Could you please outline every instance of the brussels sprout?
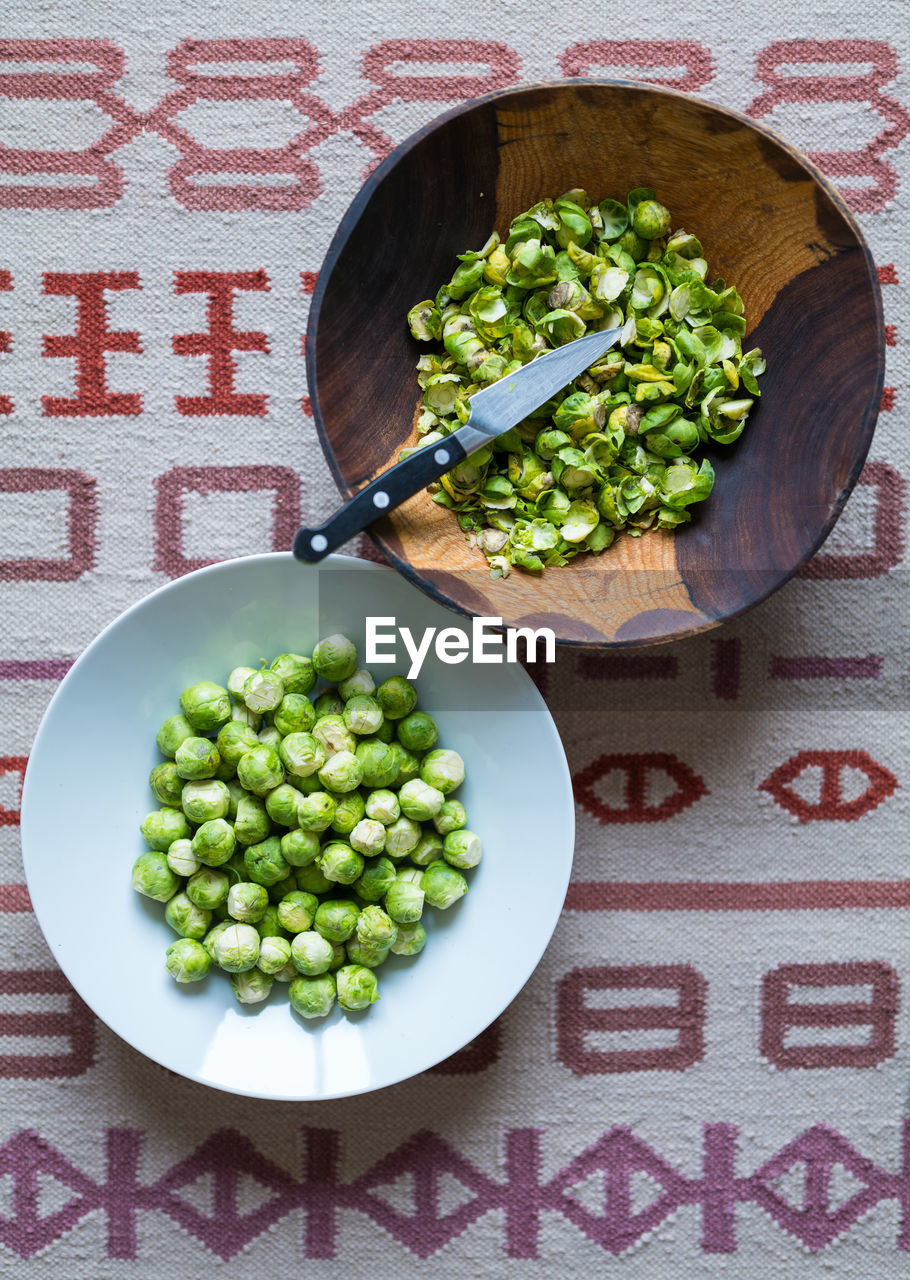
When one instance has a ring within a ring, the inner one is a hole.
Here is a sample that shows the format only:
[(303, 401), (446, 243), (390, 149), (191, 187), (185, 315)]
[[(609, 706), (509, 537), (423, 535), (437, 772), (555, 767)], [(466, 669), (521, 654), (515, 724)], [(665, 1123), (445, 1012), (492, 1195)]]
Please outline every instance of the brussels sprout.
[(156, 738), (157, 745), (162, 754), (173, 759), (179, 746), (185, 739), (194, 736), (194, 729), (184, 715), (173, 715), (164, 721), (158, 731)]
[(202, 940), (202, 945), (212, 961), (215, 957), (214, 952), (215, 943), (222, 933), (236, 923), (228, 917), (211, 926), (210, 930)]
[(230, 674), (227, 681), (227, 688), (230, 694), (236, 699), (241, 699), (246, 682), (248, 678), (256, 674), (256, 669), (248, 666), (240, 666), (233, 669)]
[(229, 876), (224, 870), (206, 866), (200, 866), (198, 871), (192, 874), (187, 881), (185, 892), (190, 901), (201, 909), (211, 911), (221, 906), (227, 902), (230, 885)]
[(180, 885), (180, 880), (169, 867), (167, 859), (162, 851), (142, 853), (133, 864), (132, 873), (132, 887), (145, 896), (165, 903), (176, 894)]
[(230, 721), (243, 724), (258, 732), (263, 717), (259, 713), (253, 711), (241, 703), (232, 705)]
[(358, 695), (372, 695), (375, 691), (375, 683), (370, 673), (364, 669), (359, 669), (354, 671), (352, 675), (338, 683), (338, 695), (345, 702)]
[(425, 869), (421, 882), (421, 886), (426, 896), (427, 903), (438, 908), (447, 908), (464, 895), (467, 891), (467, 882), (462, 874), (444, 860), (431, 862)]
[(284, 653), (277, 656), (270, 665), (270, 669), (283, 683), (286, 695), (307, 695), (314, 687), (317, 677), (312, 661), (305, 656), (293, 653)]
[(260, 883), (242, 882), (231, 886), (227, 899), (227, 909), (232, 918), (243, 923), (254, 924), (262, 919), (269, 904), (268, 893)]
[(180, 808), (183, 781), (174, 762), (168, 761), (154, 767), (149, 776), (149, 784), (156, 799), (162, 806)]
[(336, 683), (350, 677), (357, 668), (357, 652), (354, 643), (343, 635), (335, 634), (319, 641), (314, 649), (312, 661), (317, 674), (326, 680)]
[(241, 696), (243, 701), (250, 710), (261, 713), (274, 711), (280, 704), (286, 692), (282, 679), (273, 671), (267, 669), (252, 673), (245, 682)]
[(231, 973), (243, 972), (251, 969), (256, 965), (259, 953), (260, 939), (256, 930), (249, 923), (226, 923), (226, 927), (216, 935), (211, 944), (211, 952), (214, 962), (221, 968)]
[(228, 817), (231, 805), (231, 796), (227, 784), (217, 779), (208, 779), (198, 782), (187, 782), (183, 785), (181, 795), (181, 805), (186, 816), (192, 823), (203, 823), (211, 819)]
[(184, 716), (194, 730), (205, 732), (217, 730), (231, 718), (231, 700), (227, 690), (221, 686), (209, 681), (202, 681), (185, 689), (180, 696), (180, 705)]
[(400, 720), (397, 727), (398, 740), (405, 749), (411, 752), (425, 752), (434, 746), (438, 738), (438, 728), (434, 719), (425, 712), (415, 710)]
[(363, 769), (354, 752), (342, 750), (331, 756), (318, 772), (319, 780), (326, 789), (342, 793), (352, 791), (360, 785), (363, 779)]
[(320, 844), (318, 834), (311, 830), (292, 830), (280, 838), (280, 847), (282, 855), (287, 863), (294, 868), (309, 866), (319, 854)]
[(318, 861), (319, 866), (326, 878), (333, 882), (344, 884), (352, 884), (362, 873), (364, 866), (364, 860), (362, 856), (345, 843), (339, 841), (326, 844)]
[(309, 698), (301, 693), (287, 693), (274, 713), (274, 726), (283, 737), (295, 733), (308, 733), (316, 722), (316, 712)]
[(391, 742), (390, 747), (396, 762), (396, 774), (389, 786), (398, 792), (406, 782), (419, 778), (420, 758), (414, 753), (407, 750), (398, 742)]
[(393, 921), (408, 924), (416, 923), (422, 914), (425, 897), (424, 889), (409, 880), (397, 879), (387, 890), (384, 900), (385, 910)]
[(326, 1016), (333, 1008), (336, 996), (336, 980), (329, 972), (312, 978), (298, 977), (291, 981), (288, 991), (289, 1001), (295, 1012), (305, 1018), (314, 1018)]
[(334, 951), (330, 941), (314, 930), (307, 930), (296, 934), (291, 941), (291, 960), (300, 973), (306, 976), (314, 976), (326, 972), (334, 957)]
[(307, 777), (316, 772), (325, 763), (326, 757), (325, 747), (307, 732), (296, 732), (284, 737), (278, 749), (280, 760), (291, 776)]
[(362, 785), (372, 788), (383, 788), (394, 782), (398, 775), (399, 765), (396, 752), (392, 749), (393, 744), (383, 742), (377, 738), (363, 740), (358, 743), (355, 750), (355, 756), (361, 768), (362, 778)]
[(405, 857), (415, 848), (420, 840), (422, 833), (420, 825), (411, 819), (402, 816), (388, 826), (386, 830), (385, 851), (386, 855), (394, 859)]
[(341, 835), (348, 836), (365, 816), (365, 805), (364, 798), (357, 790), (332, 796), (335, 802), (335, 814), (331, 824), (332, 830)]
[[(261, 940), (270, 937), (284, 938), (285, 934), (278, 917), (278, 904), (272, 901), (270, 895), (270, 901), (262, 917), (253, 923)], [(266, 891), (271, 895), (273, 886)], [(292, 883), (296, 886), (296, 881), (292, 881)]]
[(443, 848), (443, 856), (446, 862), (458, 868), (464, 869), (474, 867), (480, 862), (482, 855), (482, 842), (477, 835), (466, 828), (462, 828), (451, 832), (445, 836)]
[[(273, 747), (265, 744), (261, 744), (247, 751), (240, 759), (237, 765), (237, 776), (244, 788), (261, 797), (281, 784), (284, 780), (284, 770), (282, 766), (282, 759)], [(287, 743), (288, 739), (283, 739), (282, 747)]]
[(379, 905), (370, 904), (361, 911), (358, 918), (355, 931), (356, 941), (366, 946), (388, 949), (397, 935), (397, 925)]
[(435, 749), (427, 754), (421, 762), (420, 777), (424, 782), (442, 792), (444, 797), (459, 787), (464, 779), (465, 773), (463, 759), (456, 751), (445, 749)]
[(402, 813), (408, 818), (419, 822), (431, 820), (442, 809), (444, 797), (441, 791), (417, 778), (404, 783), (398, 793)]
[(247, 971), (233, 972), (229, 974), (229, 982), (234, 995), (240, 1004), (255, 1004), (264, 1001), (270, 993), (274, 979), (257, 966)]
[(390, 825), (400, 817), (400, 805), (398, 797), (394, 792), (386, 789), (378, 789), (367, 795), (365, 802), (365, 810), (366, 816), (379, 822), (386, 826)]
[(189, 838), (192, 834), (184, 814), (176, 809), (167, 807), (148, 814), (140, 825), (140, 831), (147, 844), (156, 851), (166, 853), (175, 840)]
[(377, 980), (371, 970), (359, 964), (349, 964), (341, 967), (335, 975), (338, 1002), (340, 1007), (349, 1011), (355, 1011), (366, 1008), (379, 999)]
[(323, 746), (327, 760), (341, 751), (353, 752), (357, 743), (357, 739), (347, 726), (342, 715), (329, 715), (318, 718), (315, 722), (312, 731), (312, 735)]
[(403, 719), (414, 710), (417, 700), (417, 695), (413, 685), (402, 676), (392, 676), (378, 686), (375, 697), (385, 717), (391, 720)]
[(179, 935), (187, 938), (202, 939), (208, 931), (211, 923), (211, 912), (198, 906), (187, 896), (186, 892), (179, 892), (168, 900), (165, 910), (165, 921)]
[(295, 869), (295, 877), (298, 889), (318, 895), (335, 888), (334, 883), (325, 876), (318, 861), (314, 861), (312, 864)]
[(192, 876), (199, 868), (200, 864), (193, 854), (191, 841), (185, 838), (174, 841), (169, 848), (166, 856), (168, 865), (175, 874), (182, 877)]
[(258, 961), (258, 967), (263, 973), (274, 975), (291, 963), (291, 944), (287, 939), (277, 936), (269, 935), (265, 937), (261, 937)]
[(354, 932), (359, 915), (359, 910), (355, 902), (345, 899), (328, 899), (319, 904), (315, 913), (313, 926), (318, 933), (331, 942), (338, 943), (345, 942)]
[(313, 703), (317, 718), (321, 718), (330, 715), (339, 715), (343, 714), (344, 700), (336, 689), (331, 687), (322, 691)]
[(398, 935), (390, 948), (392, 953), (400, 955), (417, 955), (423, 950), (427, 936), (425, 927), (418, 921), (413, 923), (399, 923)]
[(424, 831), (418, 843), (410, 852), (410, 861), (419, 868), (426, 867), (430, 862), (441, 859), (443, 854), (443, 838), (434, 831)]
[(298, 890), (294, 890), (283, 897), (278, 904), (278, 918), (282, 927), (290, 933), (296, 934), (310, 929), (318, 906), (318, 900), (315, 895)]
[(180, 777), (189, 780), (205, 779), (214, 777), (220, 763), (220, 756), (214, 743), (205, 738), (193, 736), (184, 740), (177, 749), (175, 757), (176, 770)]
[(349, 842), (352, 848), (365, 856), (371, 857), (382, 853), (385, 845), (386, 829), (381, 822), (370, 818), (363, 818), (353, 829), (349, 835)]
[(379, 902), (396, 879), (396, 873), (395, 866), (391, 860), (382, 856), (367, 859), (361, 876), (353, 883), (352, 887), (359, 897), (368, 902)]
[(200, 942), (188, 937), (180, 937), (168, 947), (165, 954), (165, 969), (180, 984), (199, 981), (208, 975), (212, 962), (210, 957)]
[(245, 793), (238, 801), (234, 827), (235, 838), (240, 845), (256, 845), (265, 839), (271, 831), (271, 823), (264, 802), (260, 797)]
[(437, 813), (432, 819), (434, 828), (440, 835), (445, 836), (451, 832), (465, 827), (467, 823), (467, 815), (464, 806), (457, 800), (445, 800)]
[(280, 785), (265, 795), (265, 805), (267, 813), (272, 820), (282, 826), (289, 827), (297, 827), (299, 823), (299, 810), (303, 800), (299, 793), (291, 786), (285, 783)]
[(290, 872), (290, 866), (284, 858), (278, 838), (272, 836), (259, 843), (246, 848), (244, 855), (244, 864), (249, 880), (267, 888), (286, 878)]
[(222, 762), (235, 771), (240, 759), (246, 752), (260, 744), (256, 733), (251, 726), (235, 720), (231, 720), (219, 730), (215, 744)]
[(355, 694), (346, 701), (343, 713), (343, 722), (352, 733), (362, 736), (374, 734), (382, 725), (384, 718), (383, 712), (377, 700), (366, 694)]
[(192, 838), (192, 847), (194, 855), (200, 862), (208, 866), (218, 867), (227, 861), (233, 855), (236, 845), (236, 840), (233, 827), (222, 817), (204, 822), (196, 831)]
[(318, 832), (325, 830), (331, 825), (335, 815), (336, 807), (334, 799), (324, 791), (318, 791), (301, 798), (298, 807), (298, 820), (302, 830)]
[(632, 213), (632, 226), (636, 234), (649, 241), (665, 236), (670, 226), (670, 215), (669, 210), (654, 199), (646, 199), (636, 205)]

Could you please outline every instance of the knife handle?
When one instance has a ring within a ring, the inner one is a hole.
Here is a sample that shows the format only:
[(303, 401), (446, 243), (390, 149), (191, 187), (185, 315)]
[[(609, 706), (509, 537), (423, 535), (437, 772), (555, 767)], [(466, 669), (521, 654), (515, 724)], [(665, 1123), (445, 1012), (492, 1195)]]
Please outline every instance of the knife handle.
[(453, 433), (434, 444), (420, 448), (370, 482), (323, 524), (312, 528), (301, 527), (296, 534), (293, 545), (293, 554), (299, 560), (316, 563), (367, 527), (371, 523), (427, 486), (464, 459), (468, 454)]

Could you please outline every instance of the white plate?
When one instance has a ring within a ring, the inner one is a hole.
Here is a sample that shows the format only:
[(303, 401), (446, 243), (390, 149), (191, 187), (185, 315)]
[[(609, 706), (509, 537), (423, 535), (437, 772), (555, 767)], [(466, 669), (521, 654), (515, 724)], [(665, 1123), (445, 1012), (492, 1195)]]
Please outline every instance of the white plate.
[[(319, 636), (341, 631), (356, 640), (363, 661), (364, 617), (391, 615), (414, 630), (465, 624), (389, 569), (344, 557), (331, 557), (317, 568), (305, 567), (284, 553), (220, 563), (173, 581), (127, 611), (93, 642), (61, 683), (40, 727), (27, 768), (22, 801), (21, 829), (26, 876), (36, 915), (57, 961), (81, 997), (112, 1030), (151, 1059), (191, 1079), (237, 1093), (273, 1099), (312, 1100), (353, 1095), (400, 1081), (443, 1060), (473, 1039), (501, 1013), (532, 974), (555, 928), (569, 882), (574, 842), (574, 809), (569, 770), (556, 728), (531, 679), (519, 665), (446, 665), (430, 656), (416, 682), (421, 703), (440, 723), (440, 742), (464, 755), (468, 778), (458, 794), (484, 844), (484, 861), (468, 875), (470, 892), (449, 911), (426, 911), (428, 943), (419, 957), (391, 957), (378, 972), (381, 999), (363, 1014), (305, 1022), (290, 1011), (285, 986), (277, 983), (266, 1003), (248, 1008), (237, 1005), (224, 974), (214, 972), (201, 983), (178, 987), (163, 968), (164, 951), (175, 936), (164, 922), (162, 906), (136, 894), (129, 883), (132, 863), (145, 846), (137, 827), (147, 811), (158, 807), (147, 785), (148, 772), (160, 759), (153, 739), (162, 719), (177, 711), (180, 689), (202, 678), (223, 682), (232, 668), (286, 651), (310, 652)], [(378, 679), (407, 670), (402, 645), (395, 666), (372, 668)]]

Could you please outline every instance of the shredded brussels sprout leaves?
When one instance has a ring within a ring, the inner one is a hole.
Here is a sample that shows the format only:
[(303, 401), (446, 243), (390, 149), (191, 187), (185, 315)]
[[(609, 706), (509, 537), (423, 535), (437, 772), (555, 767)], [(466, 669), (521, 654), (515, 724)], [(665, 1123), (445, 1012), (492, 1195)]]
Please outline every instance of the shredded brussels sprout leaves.
[(557, 199), (544, 199), (513, 220), (504, 241), (495, 231), (480, 251), (463, 253), (450, 281), (407, 313), (413, 337), (442, 346), (416, 362), (424, 406), (416, 423), (421, 447), (435, 443), (468, 421), (471, 395), (548, 351), (595, 330), (624, 326), (620, 343), (536, 412), (452, 469), (430, 488), (434, 501), (452, 510), (470, 543), (484, 552), (494, 577), (507, 576), (514, 565), (536, 574), (585, 552), (600, 554), (622, 530), (635, 537), (652, 528), (673, 530), (691, 519), (690, 506), (710, 496), (715, 476), (709, 460), (695, 458), (700, 445), (733, 443), (742, 433), (766, 366), (760, 350), (741, 350), (746, 327), (740, 293), (720, 277), (708, 283), (708, 266), (700, 240), (684, 230), (670, 232), (670, 214), (650, 188), (638, 188), (623, 203), (608, 198), (594, 205), (584, 190), (572, 189)]

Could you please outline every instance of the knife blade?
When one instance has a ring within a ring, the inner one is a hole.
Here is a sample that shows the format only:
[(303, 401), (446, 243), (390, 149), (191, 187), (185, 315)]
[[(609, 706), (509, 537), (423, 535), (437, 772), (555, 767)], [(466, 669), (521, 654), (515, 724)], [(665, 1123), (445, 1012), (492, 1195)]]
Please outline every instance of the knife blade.
[(476, 393), (470, 399), (470, 415), (467, 424), (431, 445), (416, 449), (412, 454), (376, 477), (320, 526), (299, 528), (292, 547), (295, 557), (310, 564), (316, 562), (465, 459), (469, 455), (522, 421), (601, 357), (622, 336), (622, 327), (591, 333), (540, 356), (518, 370)]

